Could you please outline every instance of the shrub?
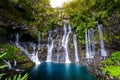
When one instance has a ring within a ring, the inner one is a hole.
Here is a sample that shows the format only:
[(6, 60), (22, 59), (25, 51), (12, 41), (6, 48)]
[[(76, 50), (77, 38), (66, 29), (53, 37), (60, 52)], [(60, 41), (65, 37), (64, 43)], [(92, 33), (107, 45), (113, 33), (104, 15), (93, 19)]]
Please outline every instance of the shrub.
[(27, 72), (25, 75), (21, 76), (21, 74), (17, 74), (19, 75), (16, 74), (13, 78), (9, 77), (8, 79), (5, 80), (27, 80), (28, 76)]
[(118, 64), (120, 61), (120, 51), (118, 51), (113, 53), (112, 53), (110, 57), (107, 59), (102, 61), (102, 64), (113, 65), (118, 65)]
[[(21, 74), (17, 74), (12, 78), (10, 77), (4, 80), (27, 80), (28, 76), (27, 72), (25, 75), (21, 76)], [(2, 69), (8, 66), (9, 65), (0, 65), (0, 69)], [(2, 59), (4, 55), (5, 56), (7, 53), (6, 52), (0, 55), (0, 59)], [(6, 74), (4, 73), (0, 73), (0, 80), (1, 80), (2, 76)]]
[[(0, 69), (2, 69), (8, 66), (6, 65), (0, 65)], [(0, 55), (0, 59), (2, 59), (3, 56), (7, 54), (8, 53), (4, 53)], [(5, 76), (5, 73), (1, 73), (0, 76), (0, 80), (4, 74)]]
[(120, 79), (120, 65), (119, 67), (120, 63), (120, 51), (118, 51), (113, 53), (112, 53), (110, 57), (107, 59), (102, 61), (102, 64), (106, 64), (106, 66), (101, 69), (106, 73), (107, 72), (109, 73), (107, 74), (111, 74), (109, 75), (114, 76)]
[(118, 77), (120, 80), (120, 66), (107, 66), (104, 68), (103, 69), (105, 73), (107, 72), (112, 76)]

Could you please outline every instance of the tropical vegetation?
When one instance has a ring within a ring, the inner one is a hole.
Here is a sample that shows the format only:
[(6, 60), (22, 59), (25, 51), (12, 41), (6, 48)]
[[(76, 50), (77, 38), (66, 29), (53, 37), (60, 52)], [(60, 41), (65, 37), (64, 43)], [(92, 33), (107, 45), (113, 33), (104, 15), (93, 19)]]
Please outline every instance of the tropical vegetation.
[[(38, 31), (41, 31), (43, 35), (42, 35), (44, 39), (47, 35), (47, 30), (52, 30), (58, 27), (62, 27), (65, 20), (68, 20), (72, 27), (72, 30), (76, 30), (79, 42), (82, 47), (82, 49), (85, 49), (85, 33), (86, 29), (88, 29), (92, 27), (95, 31), (95, 40), (98, 41), (97, 26), (97, 24), (102, 24), (103, 26), (104, 39), (106, 47), (109, 51), (109, 57), (101, 62), (102, 67), (101, 68), (104, 72), (116, 77), (120, 78), (120, 66), (120, 17), (120, 0), (71, 0), (71, 1), (64, 4), (63, 7), (52, 8), (50, 5), (50, 1), (48, 0), (0, 0), (0, 54), (4, 49), (6, 53), (2, 52), (5, 54), (1, 54), (0, 59), (2, 60), (1, 58), (12, 60), (14, 58), (19, 61), (25, 59), (25, 62), (28, 61), (19, 49), (12, 45), (11, 41), (15, 39), (13, 38), (17, 32), (20, 34), (20, 38), (25, 42), (29, 41), (33, 41), (36, 42), (37, 40), (38, 35)], [(24, 77), (21, 77), (21, 73), (20, 75), (15, 75), (13, 79), (15, 80), (19, 79), (24, 80), (28, 77), (26, 73)], [(4, 65), (2, 65), (4, 66), (0, 66), (0, 70), (8, 66)], [(2, 73), (4, 74), (0, 74), (0, 78), (6, 74)], [(15, 54), (20, 52), (20, 55)], [(26, 65), (30, 65), (32, 64), (28, 64)], [(3, 64), (4, 62), (0, 63)], [(11, 78), (7, 79), (10, 80)], [(97, 42), (96, 45), (98, 45)]]

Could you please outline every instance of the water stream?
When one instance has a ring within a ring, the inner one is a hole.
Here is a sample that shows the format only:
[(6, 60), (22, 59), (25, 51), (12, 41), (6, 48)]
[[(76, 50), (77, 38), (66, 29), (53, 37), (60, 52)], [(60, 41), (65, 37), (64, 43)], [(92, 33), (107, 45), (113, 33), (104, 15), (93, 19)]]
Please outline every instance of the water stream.
[[(58, 29), (56, 30), (57, 36), (55, 39), (53, 38), (55, 34), (52, 30), (50, 30), (48, 31), (48, 35), (47, 44), (41, 44), (42, 39), (41, 36), (42, 34), (39, 30), (38, 35), (38, 42), (37, 44), (33, 42), (28, 42), (27, 45), (19, 40), (19, 34), (17, 33), (16, 35), (15, 46), (23, 51), (28, 58), (37, 65), (41, 63), (42, 62), (52, 62), (63, 63), (80, 62), (79, 54), (81, 53), (78, 53), (79, 48), (78, 47), (77, 34), (72, 31), (70, 24), (64, 23), (63, 31), (60, 31), (64, 34), (60, 38), (61, 34), (59, 34)], [(94, 57), (96, 54), (95, 46), (94, 33), (94, 29), (92, 28), (85, 30), (85, 42), (86, 50), (85, 50), (86, 52), (85, 59), (87, 59), (87, 61), (91, 61), (89, 60), (94, 59)], [(98, 24), (98, 29), (100, 41), (101, 51), (101, 55), (102, 57), (106, 57), (107, 55), (107, 53), (105, 49), (103, 38), (102, 25), (100, 24)], [(39, 56), (40, 55), (39, 50), (41, 49), (42, 45), (46, 45), (48, 47), (46, 48), (47, 47), (43, 47), (47, 49), (46, 61), (39, 61), (41, 60)], [(28, 48), (27, 49), (28, 44), (32, 49), (32, 52), (30, 52)], [(73, 52), (70, 48), (72, 44), (74, 48), (73, 48), (74, 50), (74, 54)], [(72, 59), (71, 55), (74, 56), (74, 59)], [(73, 43), (69, 40), (72, 39), (73, 41)], [(71, 44), (71, 45), (68, 45), (70, 44)], [(55, 50), (56, 48), (56, 52)]]

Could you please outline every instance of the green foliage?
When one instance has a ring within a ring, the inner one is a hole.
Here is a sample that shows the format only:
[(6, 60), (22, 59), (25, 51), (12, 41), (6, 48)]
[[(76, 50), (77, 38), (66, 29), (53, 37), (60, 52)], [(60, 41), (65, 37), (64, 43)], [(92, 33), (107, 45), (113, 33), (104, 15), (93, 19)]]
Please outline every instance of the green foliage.
[(120, 65), (119, 67), (120, 63), (120, 51), (119, 51), (112, 53), (110, 57), (107, 59), (102, 61), (102, 64), (105, 64), (106, 66), (102, 68), (104, 72), (108, 72), (108, 74), (111, 74), (109, 75), (114, 76), (120, 79)]
[(18, 3), (19, 0), (10, 0), (14, 3)]
[(5, 53), (0, 55), (0, 59), (7, 54), (6, 51)]
[(120, 51), (119, 51), (112, 53), (111, 58), (113, 61), (120, 61)]
[(17, 53), (21, 52), (21, 50), (20, 50), (14, 46), (13, 46), (9, 44), (5, 45), (1, 45), (0, 48), (4, 49), (7, 54), (7, 55), (2, 58), (9, 59), (13, 59), (14, 58), (14, 54)]
[(0, 69), (2, 69), (8, 66), (9, 65), (2, 65), (1, 67), (0, 65)]
[(0, 29), (0, 34), (6, 34), (6, 33), (5, 29), (1, 28)]
[[(0, 69), (2, 69), (8, 66), (9, 65), (0, 65)], [(2, 57), (6, 55), (6, 53), (4, 53), (0, 55), (0, 59), (2, 59)], [(5, 75), (4, 73), (0, 73), (0, 80), (4, 74)]]
[[(4, 17), (5, 20), (7, 18), (9, 21), (10, 19), (15, 21), (16, 22), (20, 23), (20, 21), (23, 21), (21, 17), (20, 16), (19, 12), (14, 8), (14, 4), (13, 4), (12, 0), (1, 0), (0, 3), (0, 7), (1, 11), (0, 15), (1, 13), (2, 17)], [(14, 13), (13, 14), (13, 12), (14, 12)], [(17, 16), (17, 17), (16, 18), (16, 16)], [(1, 18), (1, 20), (2, 20), (2, 19)]]
[(27, 80), (28, 76), (27, 72), (26, 74), (22, 76), (21, 74), (17, 75), (17, 74), (12, 78), (9, 77), (9, 78), (5, 80)]
[(0, 74), (0, 80), (4, 74), (5, 76), (4, 72), (3, 74)]
[(110, 57), (107, 59), (102, 61), (103, 64), (112, 65), (118, 65), (120, 62), (120, 51), (119, 51), (112, 53)]
[(112, 76), (118, 77), (120, 80), (120, 66), (105, 66), (107, 67), (103, 68), (104, 72), (107, 72)]
[(86, 29), (91, 27), (95, 27), (97, 24), (98, 23), (96, 22), (101, 23), (105, 26), (109, 26), (108, 22), (109, 18), (111, 18), (114, 14), (115, 13), (120, 13), (120, 8), (119, 10), (120, 4), (119, 6), (120, 2), (119, 0), (110, 0), (112, 1), (108, 0), (71, 0), (73, 1), (67, 3), (64, 5), (65, 13), (65, 14), (69, 16), (70, 20), (70, 22), (72, 25), (73, 29), (77, 29), (76, 30), (78, 34), (78, 36), (82, 43), (83, 41), (84, 43), (84, 34)]
[[(28, 31), (30, 35), (36, 34), (37, 31), (40, 30), (44, 32), (45, 32), (49, 29), (51, 29), (57, 26), (58, 22), (58, 17), (59, 17), (57, 12), (50, 6), (50, 1), (48, 0), (4, 0), (0, 1), (0, 11), (1, 9), (0, 18), (0, 23), (3, 23), (2, 25), (3, 27), (1, 28), (3, 28), (7, 31), (8, 27), (10, 29), (12, 28), (13, 30), (17, 29), (22, 30), (23, 27), (25, 27), (26, 31)], [(10, 5), (7, 5), (8, 4)], [(15, 13), (12, 13), (13, 12)], [(0, 25), (1, 27), (1, 24)]]
[[(27, 80), (28, 76), (28, 73), (26, 73), (26, 74), (22, 76), (20, 73), (19, 75), (17, 74), (12, 78), (10, 77), (4, 80)], [(2, 59), (7, 53), (6, 52), (0, 55), (0, 59)], [(0, 69), (2, 69), (8, 66), (9, 65), (0, 65)], [(6, 75), (4, 74), (6, 73), (0, 73), (0, 78), (1, 80), (2, 76)]]

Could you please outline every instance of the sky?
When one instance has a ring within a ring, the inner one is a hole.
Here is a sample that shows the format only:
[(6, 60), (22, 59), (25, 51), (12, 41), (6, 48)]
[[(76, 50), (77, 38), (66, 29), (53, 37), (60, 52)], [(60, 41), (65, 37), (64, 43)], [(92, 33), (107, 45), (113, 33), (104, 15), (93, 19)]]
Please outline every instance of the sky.
[(61, 7), (63, 3), (68, 1), (70, 0), (50, 0), (50, 3), (53, 8), (57, 7)]

